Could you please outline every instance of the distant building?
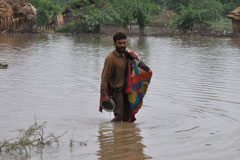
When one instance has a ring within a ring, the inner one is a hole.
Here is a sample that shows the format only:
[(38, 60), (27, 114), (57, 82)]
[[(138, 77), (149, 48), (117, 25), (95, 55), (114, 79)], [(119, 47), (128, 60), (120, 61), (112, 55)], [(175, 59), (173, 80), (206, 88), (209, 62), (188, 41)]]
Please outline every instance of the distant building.
[(230, 19), (232, 19), (232, 23), (233, 31), (234, 33), (240, 35), (240, 7), (237, 8), (228, 14), (227, 17)]

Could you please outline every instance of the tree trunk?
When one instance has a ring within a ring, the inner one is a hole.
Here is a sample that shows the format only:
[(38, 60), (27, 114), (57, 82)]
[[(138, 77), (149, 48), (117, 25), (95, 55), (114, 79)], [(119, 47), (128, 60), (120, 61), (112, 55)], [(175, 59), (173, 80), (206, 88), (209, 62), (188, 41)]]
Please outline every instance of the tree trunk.
[(145, 27), (143, 26), (139, 26), (139, 35), (145, 35), (144, 30)]

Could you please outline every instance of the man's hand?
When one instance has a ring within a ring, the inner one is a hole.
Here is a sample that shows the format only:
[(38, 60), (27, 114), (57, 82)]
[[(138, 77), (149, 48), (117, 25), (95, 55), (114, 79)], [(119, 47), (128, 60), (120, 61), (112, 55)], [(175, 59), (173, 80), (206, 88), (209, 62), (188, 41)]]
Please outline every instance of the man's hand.
[(107, 96), (103, 97), (103, 101), (105, 101), (109, 102), (110, 100), (109, 96), (105, 95)]

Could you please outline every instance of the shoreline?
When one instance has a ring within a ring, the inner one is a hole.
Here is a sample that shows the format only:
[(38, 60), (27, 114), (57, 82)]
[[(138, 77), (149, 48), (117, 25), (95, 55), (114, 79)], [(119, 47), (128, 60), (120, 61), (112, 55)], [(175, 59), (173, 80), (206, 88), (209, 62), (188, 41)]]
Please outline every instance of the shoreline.
[(127, 31), (119, 27), (109, 27), (103, 28), (102, 32), (98, 34), (102, 34), (111, 35), (117, 32), (124, 32), (129, 35), (134, 36), (144, 36), (163, 37), (193, 37), (191, 36), (198, 37), (238, 37), (240, 36), (236, 35), (231, 31), (222, 31), (206, 30), (194, 29), (196, 30), (189, 31), (183, 32), (185, 31), (170, 29), (172, 28), (154, 27), (149, 26), (145, 28), (144, 33), (143, 35), (140, 34), (138, 28), (139, 27), (135, 27), (130, 30), (127, 30)]
[(175, 30), (170, 28), (156, 27), (149, 26), (145, 28), (144, 33), (145, 34), (140, 34), (139, 31), (138, 27), (134, 26), (131, 27), (131, 29), (127, 30), (121, 27), (111, 26), (105, 26), (107, 27), (103, 27), (102, 31), (99, 33), (95, 33), (89, 32), (91, 33), (75, 32), (56, 32), (53, 30), (44, 30), (34, 29), (30, 32), (23, 32), (25, 31), (19, 32), (11, 32), (13, 31), (7, 32), (0, 32), (0, 36), (2, 34), (16, 33), (25, 34), (56, 34), (60, 33), (69, 34), (87, 34), (92, 35), (90, 34), (97, 35), (112, 35), (117, 32), (123, 32), (130, 36), (143, 36), (162, 37), (231, 37), (239, 37), (239, 35), (235, 34), (231, 31), (218, 31), (210, 30), (196, 29), (191, 31), (187, 31), (185, 32), (181, 30)]

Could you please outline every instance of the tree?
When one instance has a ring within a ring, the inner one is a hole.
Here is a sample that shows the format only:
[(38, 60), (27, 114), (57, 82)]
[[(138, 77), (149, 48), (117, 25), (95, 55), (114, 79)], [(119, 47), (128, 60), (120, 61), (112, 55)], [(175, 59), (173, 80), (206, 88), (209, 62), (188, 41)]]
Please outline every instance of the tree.
[[(74, 22), (73, 22), (67, 26), (66, 26), (72, 33), (72, 31), (77, 32), (100, 32), (102, 28), (103, 25), (108, 21), (112, 21), (112, 17), (110, 16), (112, 12), (112, 8), (111, 5), (103, 0), (99, 0), (94, 3), (90, 2), (92, 1), (84, 0), (85, 1), (72, 0), (70, 4), (69, 2), (69, 5), (74, 6), (78, 6), (77, 9), (73, 7), (75, 9), (71, 9), (72, 12), (74, 17), (77, 19), (79, 19)], [(62, 29), (65, 31), (66, 31), (64, 28)]]
[(61, 9), (58, 5), (53, 4), (51, 0), (28, 0), (28, 2), (32, 4), (32, 5), (36, 7), (37, 11), (37, 17), (36, 24), (41, 27), (45, 27), (49, 28), (52, 22), (55, 21), (56, 18), (59, 13), (60, 13)]
[(220, 18), (222, 13), (222, 4), (217, 0), (210, 0), (212, 1), (204, 0), (200, 1), (198, 0), (190, 0), (190, 4), (187, 6), (182, 6), (180, 11), (179, 14), (176, 14), (171, 22), (172, 26), (174, 26), (185, 31), (188, 30), (192, 30), (194, 24), (204, 25), (207, 26), (209, 22), (210, 21), (214, 21)]
[(113, 0), (112, 4), (113, 10), (113, 17), (115, 22), (119, 24), (127, 30), (128, 30), (128, 26), (134, 19), (135, 7), (134, 9), (133, 1), (131, 0)]
[(151, 2), (148, 0), (135, 0), (134, 11), (135, 11), (134, 16), (137, 21), (139, 28), (139, 30), (140, 34), (144, 34), (144, 29), (147, 25), (148, 24), (150, 23), (152, 16), (152, 12), (153, 12), (158, 9), (155, 4)]
[(153, 3), (148, 0), (114, 0), (112, 3), (115, 17), (113, 17), (115, 20), (117, 22), (126, 29), (128, 29), (128, 27), (131, 23), (132, 21), (136, 20), (137, 24), (138, 24), (140, 33), (142, 34), (144, 33), (144, 29), (149, 22), (151, 21), (152, 15), (153, 12), (159, 9), (157, 5)]
[(162, 0), (163, 5), (162, 3), (162, 5), (166, 8), (172, 10), (177, 13), (179, 13), (181, 11), (182, 7), (185, 7), (189, 5), (190, 1), (191, 0)]
[(223, 5), (223, 16), (227, 15), (228, 13), (240, 6), (240, 1), (238, 0), (220, 0), (220, 1)]

